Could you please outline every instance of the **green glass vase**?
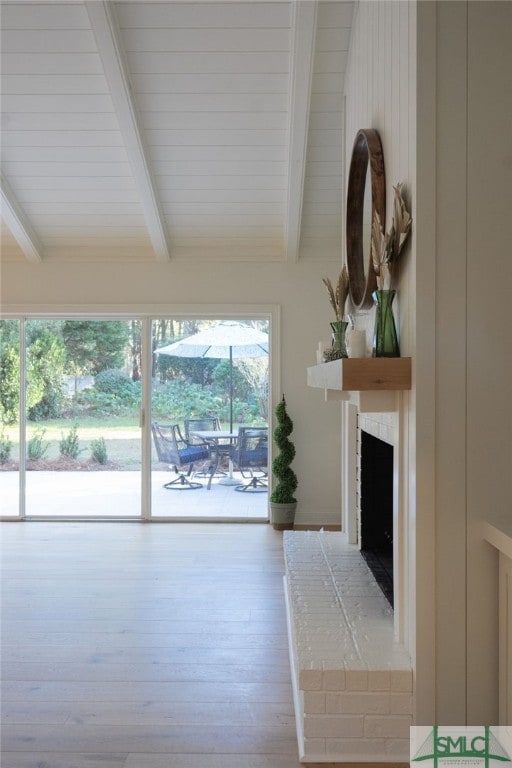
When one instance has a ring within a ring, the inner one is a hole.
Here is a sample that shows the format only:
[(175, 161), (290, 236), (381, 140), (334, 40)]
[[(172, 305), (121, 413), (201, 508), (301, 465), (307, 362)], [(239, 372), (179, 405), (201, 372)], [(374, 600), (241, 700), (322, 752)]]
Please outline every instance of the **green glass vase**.
[(392, 306), (396, 291), (391, 290), (375, 290), (372, 295), (376, 306), (375, 322), (373, 342), (373, 357), (400, 357), (400, 352)]
[(331, 332), (332, 344), (332, 358), (335, 359), (344, 358), (348, 357), (346, 345), (346, 333), (348, 326), (348, 322), (344, 321), (335, 321), (330, 323), (332, 334)]

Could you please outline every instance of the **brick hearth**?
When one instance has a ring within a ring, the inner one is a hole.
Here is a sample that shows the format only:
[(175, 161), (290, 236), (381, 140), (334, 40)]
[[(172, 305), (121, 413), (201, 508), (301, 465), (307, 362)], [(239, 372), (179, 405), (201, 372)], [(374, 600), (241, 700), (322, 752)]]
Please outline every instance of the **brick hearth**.
[(410, 656), (394, 639), (393, 612), (357, 548), (346, 543), (343, 534), (334, 532), (290, 531), (283, 536), (286, 566), (285, 585), (287, 604), (290, 653), (300, 757), (302, 762), (338, 762), (407, 761), (409, 756), (409, 728), (412, 723), (413, 699), (413, 679)]

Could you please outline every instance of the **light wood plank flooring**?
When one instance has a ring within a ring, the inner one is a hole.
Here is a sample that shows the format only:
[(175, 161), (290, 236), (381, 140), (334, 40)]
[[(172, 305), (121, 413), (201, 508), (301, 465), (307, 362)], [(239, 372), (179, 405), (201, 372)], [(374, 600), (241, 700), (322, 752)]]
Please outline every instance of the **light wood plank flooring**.
[(1, 527), (2, 561), (2, 768), (298, 768), (298, 762), (287, 646), (282, 579), (283, 574), (282, 537), (268, 525), (220, 524), (40, 523), (4, 523)]

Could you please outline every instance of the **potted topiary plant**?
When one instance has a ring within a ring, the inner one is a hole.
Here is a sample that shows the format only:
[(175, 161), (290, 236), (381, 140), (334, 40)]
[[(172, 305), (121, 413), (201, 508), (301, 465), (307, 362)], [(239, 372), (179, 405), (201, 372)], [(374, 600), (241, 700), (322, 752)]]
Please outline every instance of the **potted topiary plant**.
[(293, 496), (298, 484), (296, 473), (289, 467), (295, 456), (295, 448), (292, 442), (288, 439), (293, 429), (293, 423), (287, 412), (284, 394), (275, 411), (277, 425), (274, 430), (274, 441), (279, 451), (272, 463), (272, 472), (277, 482), (269, 499), (270, 521), (275, 530), (284, 530), (293, 528), (297, 501)]

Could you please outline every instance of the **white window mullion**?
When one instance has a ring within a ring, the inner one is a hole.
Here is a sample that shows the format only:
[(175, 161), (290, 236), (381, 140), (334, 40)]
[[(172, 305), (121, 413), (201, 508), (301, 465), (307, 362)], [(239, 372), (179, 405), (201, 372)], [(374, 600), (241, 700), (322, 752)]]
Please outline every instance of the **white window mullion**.
[(20, 319), (19, 334), (19, 358), (20, 362), (19, 369), (20, 373), (19, 390), (19, 515), (20, 519), (24, 519), (26, 514), (26, 423), (27, 419), (26, 408), (27, 365), (26, 354), (26, 318)]
[(143, 520), (147, 521), (151, 519), (151, 390), (152, 352), (152, 319), (146, 316), (142, 321), (142, 396), (141, 415), (142, 437), (142, 467), (141, 490), (142, 516)]

